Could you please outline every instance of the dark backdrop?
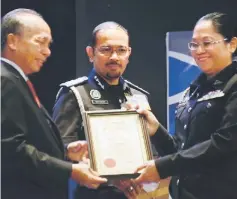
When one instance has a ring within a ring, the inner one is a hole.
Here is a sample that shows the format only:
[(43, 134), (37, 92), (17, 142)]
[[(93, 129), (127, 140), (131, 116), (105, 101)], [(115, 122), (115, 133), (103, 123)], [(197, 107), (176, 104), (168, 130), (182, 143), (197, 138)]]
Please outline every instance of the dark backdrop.
[(56, 93), (58, 89), (58, 85), (62, 82), (75, 78), (76, 74), (80, 76), (86, 75), (91, 68), (85, 53), (85, 47), (89, 41), (92, 30), (95, 26), (104, 21), (115, 21), (120, 23), (128, 29), (131, 38), (132, 56), (124, 77), (152, 93), (150, 102), (155, 113), (162, 123), (166, 124), (166, 51), (165, 42), (166, 32), (192, 30), (195, 23), (201, 16), (209, 12), (219, 11), (228, 13), (237, 19), (237, 0), (146, 0), (49, 0), (2, 0), (2, 16), (10, 10), (21, 7), (32, 8), (41, 13), (49, 24), (52, 30), (54, 42), (52, 46), (52, 55), (41, 72), (31, 77), (34, 83), (42, 102), (51, 113)]

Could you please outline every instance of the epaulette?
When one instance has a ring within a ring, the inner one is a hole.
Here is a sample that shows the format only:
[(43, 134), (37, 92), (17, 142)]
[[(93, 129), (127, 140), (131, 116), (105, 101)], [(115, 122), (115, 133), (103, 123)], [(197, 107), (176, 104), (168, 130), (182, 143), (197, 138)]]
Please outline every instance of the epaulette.
[(131, 87), (144, 93), (148, 95), (149, 95), (151, 94), (147, 91), (141, 88), (127, 80), (124, 79), (125, 82)]
[(183, 97), (185, 97), (190, 90), (190, 87), (186, 88), (183, 92), (182, 98)]
[(87, 82), (88, 78), (89, 77), (84, 76), (83, 77), (79, 77), (79, 78), (68, 81), (60, 84), (60, 87), (70, 87), (74, 86), (81, 85)]
[(189, 86), (188, 88), (186, 88), (183, 92), (181, 96), (181, 98), (180, 98), (178, 103), (181, 104), (179, 103), (183, 103), (187, 101), (187, 94), (189, 94), (190, 88)]

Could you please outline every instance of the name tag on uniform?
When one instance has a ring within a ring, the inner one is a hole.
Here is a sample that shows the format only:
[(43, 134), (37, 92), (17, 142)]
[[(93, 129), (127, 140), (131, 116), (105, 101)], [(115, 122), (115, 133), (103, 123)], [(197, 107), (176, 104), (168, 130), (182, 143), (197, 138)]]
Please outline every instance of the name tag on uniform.
[(141, 107), (148, 110), (151, 110), (149, 103), (145, 95), (133, 94), (135, 95), (130, 96), (126, 96), (127, 102), (135, 106), (135, 105), (139, 104), (138, 105)]
[(212, 91), (208, 93), (202, 97), (197, 100), (198, 102), (207, 100), (217, 98), (223, 97), (225, 94), (224, 92), (220, 90), (215, 90), (217, 91)]
[(109, 100), (91, 100), (92, 104), (97, 105), (104, 105), (109, 104), (108, 101)]

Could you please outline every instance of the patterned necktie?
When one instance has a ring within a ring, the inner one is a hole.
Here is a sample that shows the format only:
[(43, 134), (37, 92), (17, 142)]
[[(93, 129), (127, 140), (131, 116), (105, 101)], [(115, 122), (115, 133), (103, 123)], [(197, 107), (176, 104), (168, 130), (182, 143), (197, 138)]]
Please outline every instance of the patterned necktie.
[(38, 107), (41, 107), (41, 104), (39, 99), (37, 95), (33, 85), (31, 81), (29, 80), (27, 80), (27, 83), (30, 89), (36, 103), (37, 103)]

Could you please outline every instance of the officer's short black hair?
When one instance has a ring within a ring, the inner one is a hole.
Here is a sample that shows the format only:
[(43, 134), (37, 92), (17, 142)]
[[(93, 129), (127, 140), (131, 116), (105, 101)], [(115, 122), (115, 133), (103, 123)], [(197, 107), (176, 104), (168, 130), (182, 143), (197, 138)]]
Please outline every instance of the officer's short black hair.
[(96, 45), (97, 33), (102, 30), (111, 29), (119, 29), (117, 28), (124, 30), (124, 31), (128, 36), (129, 39), (129, 34), (127, 30), (128, 29), (126, 29), (121, 25), (113, 21), (106, 21), (108, 22), (104, 22), (95, 27), (92, 33), (92, 37), (91, 39), (90, 46), (93, 47)]
[(6, 15), (3, 16), (1, 26), (1, 50), (3, 50), (6, 44), (8, 34), (12, 33), (13, 34), (19, 34), (21, 33), (21, 29), (24, 25), (20, 20), (18, 17), (18, 16), (23, 15), (32, 15), (37, 16), (43, 19), (42, 15), (41, 15), (35, 11), (30, 9), (20, 8), (8, 12)]
[[(212, 12), (214, 13), (210, 13), (200, 18), (197, 23), (198, 23), (203, 20), (206, 20), (211, 21), (217, 33), (221, 34), (223, 37), (227, 39), (226, 42), (230, 42), (233, 37), (237, 37), (237, 23), (236, 19), (231, 17), (225, 13), (217, 12)], [(237, 55), (237, 49), (234, 53), (234, 55)]]

